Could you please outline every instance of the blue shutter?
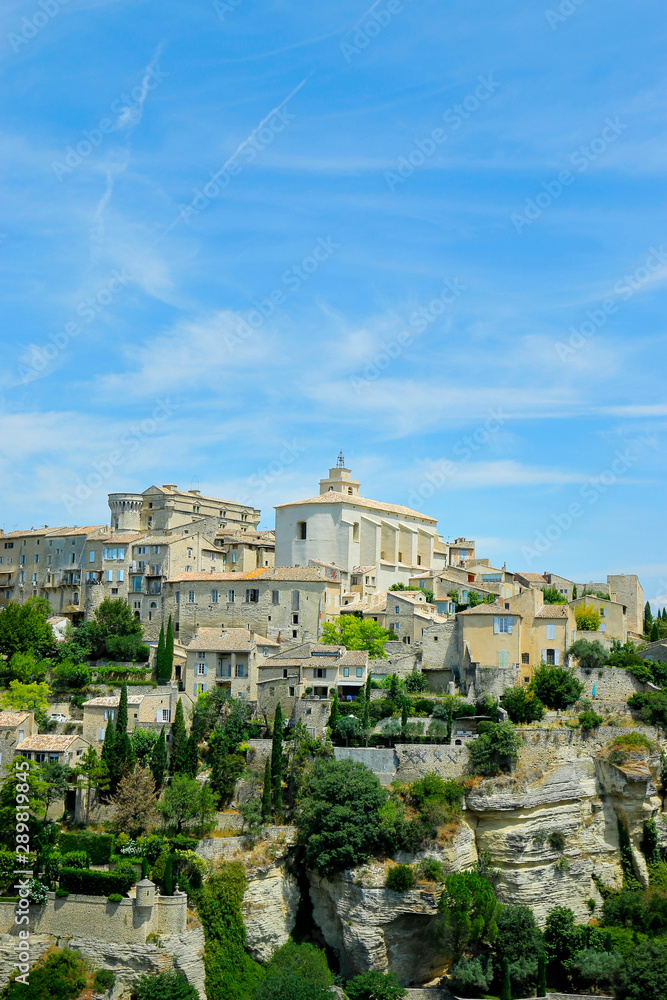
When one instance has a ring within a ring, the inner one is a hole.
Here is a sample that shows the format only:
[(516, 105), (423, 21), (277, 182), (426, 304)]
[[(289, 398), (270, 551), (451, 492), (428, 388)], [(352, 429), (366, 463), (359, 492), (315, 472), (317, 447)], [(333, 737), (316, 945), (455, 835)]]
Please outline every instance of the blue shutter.
[(559, 665), (559, 651), (557, 648), (554, 652), (554, 661), (555, 665)]
[(507, 623), (507, 630), (508, 634), (512, 634), (513, 632), (513, 618), (508, 618), (506, 619)]
[(500, 630), (499, 623), (499, 618), (496, 616), (494, 616), (494, 634), (498, 634)]
[(203, 673), (206, 677), (207, 673), (207, 663), (204, 663), (204, 668)]

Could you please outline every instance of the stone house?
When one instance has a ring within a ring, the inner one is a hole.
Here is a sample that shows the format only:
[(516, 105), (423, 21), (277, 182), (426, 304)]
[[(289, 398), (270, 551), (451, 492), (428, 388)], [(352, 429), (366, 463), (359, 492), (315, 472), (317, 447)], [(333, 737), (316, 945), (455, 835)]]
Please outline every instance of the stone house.
[(89, 746), (89, 742), (79, 735), (42, 734), (29, 736), (19, 743), (16, 748), (16, 754), (20, 754), (30, 760), (34, 760), (38, 763), (59, 763), (73, 768)]
[(198, 629), (195, 636), (186, 648), (186, 662), (183, 677), (184, 690), (194, 703), (200, 694), (218, 687), (224, 688), (232, 697), (257, 700), (258, 664), (281, 648), (275, 640), (250, 633), (247, 629), (237, 628), (226, 629), (206, 627)]
[[(128, 694), (128, 733), (139, 727), (159, 730), (164, 724), (167, 742), (179, 697), (184, 697), (184, 708), (189, 708), (191, 700), (185, 691), (180, 693), (175, 685), (155, 687), (145, 694)], [(83, 703), (83, 738), (93, 745), (102, 744), (109, 720), (116, 724), (121, 695), (112, 695), (90, 699)]]
[(595, 632), (579, 632), (577, 638), (587, 638), (591, 641), (598, 639), (617, 639), (625, 643), (627, 636), (627, 607), (613, 599), (605, 600), (590, 594), (570, 602), (573, 611), (584, 606), (592, 607), (599, 615), (601, 620), (599, 630)]
[(28, 737), (37, 735), (38, 729), (33, 712), (21, 711), (0, 711), (0, 767), (8, 767), (16, 754), (18, 745)]
[(258, 712), (271, 716), (279, 700), (288, 716), (294, 715), (296, 703), (303, 697), (329, 700), (331, 690), (335, 689), (341, 702), (354, 699), (366, 683), (369, 667), (368, 651), (351, 651), (342, 646), (306, 643), (301, 646), (269, 657), (259, 664), (257, 691)]
[(573, 589), (575, 585), (574, 581), (568, 579), (553, 573), (549, 573), (545, 571), (543, 575), (548, 587), (556, 589), (561, 596), (565, 598), (569, 603), (573, 598)]

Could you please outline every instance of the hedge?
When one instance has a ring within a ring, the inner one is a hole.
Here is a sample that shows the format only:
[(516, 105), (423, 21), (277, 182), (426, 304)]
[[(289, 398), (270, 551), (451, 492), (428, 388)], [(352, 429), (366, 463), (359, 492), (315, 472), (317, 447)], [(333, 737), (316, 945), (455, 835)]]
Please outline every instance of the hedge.
[(75, 833), (61, 833), (58, 842), (59, 850), (64, 854), (75, 851), (86, 851), (92, 865), (103, 865), (109, 862), (114, 846), (114, 835)]
[(136, 875), (119, 875), (114, 872), (103, 872), (91, 870), (63, 868), (60, 873), (60, 888), (65, 889), (72, 893), (100, 896), (108, 896), (115, 893), (125, 894), (136, 881)]

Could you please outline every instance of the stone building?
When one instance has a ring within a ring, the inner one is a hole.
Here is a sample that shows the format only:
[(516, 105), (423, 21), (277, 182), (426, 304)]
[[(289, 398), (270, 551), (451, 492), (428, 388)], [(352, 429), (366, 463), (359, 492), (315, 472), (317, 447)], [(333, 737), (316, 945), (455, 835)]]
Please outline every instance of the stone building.
[(230, 628), (226, 629), (206, 627), (198, 628), (194, 637), (186, 648), (186, 662), (183, 677), (184, 690), (194, 702), (200, 694), (218, 687), (223, 689), (234, 698), (245, 698), (255, 701), (257, 696), (258, 664), (279, 650), (280, 646), (275, 640), (254, 634), (244, 628)]
[(267, 658), (260, 663), (258, 669), (257, 699), (259, 712), (271, 717), (279, 700), (286, 715), (293, 716), (298, 702), (303, 698), (329, 700), (331, 691), (336, 690), (341, 703), (356, 698), (361, 688), (366, 684), (369, 667), (368, 651), (348, 651), (345, 647), (312, 643), (305, 644)]
[(0, 767), (5, 768), (9, 766), (16, 754), (18, 745), (27, 738), (38, 734), (38, 727), (33, 712), (19, 711), (0, 711)]
[(386, 589), (393, 583), (402, 581), (406, 583), (414, 572), (434, 566), (445, 568), (445, 552), (434, 553), (436, 542), (441, 543), (435, 519), (404, 506), (379, 502), (359, 496), (359, 482), (352, 480), (350, 470), (345, 468), (341, 456), (337, 467), (330, 469), (328, 478), (320, 480), (320, 492), (318, 496), (276, 506), (276, 566), (306, 566), (313, 560), (332, 564), (349, 574), (360, 572), (375, 577), (374, 584), (378, 590)]
[(260, 519), (260, 510), (235, 502), (201, 495), (199, 490), (179, 491), (175, 484), (166, 484), (159, 487), (154, 485), (139, 493), (109, 493), (109, 505), (111, 513), (111, 529), (122, 532), (162, 532), (212, 519), (219, 528), (255, 529)]
[(51, 733), (51, 734), (32, 735), (19, 742), (16, 748), (16, 753), (38, 763), (59, 763), (73, 768), (89, 746), (89, 742), (80, 735), (64, 735)]
[(640, 638), (643, 633), (644, 593), (638, 578), (636, 574), (607, 574), (607, 580), (611, 593), (616, 601), (626, 607), (626, 617), (627, 631), (634, 633), (635, 638)]
[[(179, 692), (176, 685), (155, 687), (145, 693), (128, 695), (128, 732), (130, 733), (136, 728), (160, 729), (164, 724), (168, 741), (177, 702), (182, 697), (184, 701), (184, 709), (191, 705), (191, 700), (186, 692)], [(83, 738), (93, 745), (102, 744), (108, 722), (117, 720), (120, 695), (111, 695), (90, 699), (83, 703)]]
[(615, 600), (605, 600), (592, 595), (589, 595), (575, 599), (569, 603), (574, 611), (584, 606), (591, 607), (597, 612), (601, 620), (598, 632), (580, 632), (578, 637), (586, 638), (592, 641), (596, 639), (616, 639), (624, 643), (627, 638), (627, 607)]
[(279, 567), (256, 570), (249, 573), (192, 572), (179, 574), (167, 580), (164, 586), (162, 613), (163, 619), (172, 614), (175, 634), (183, 644), (189, 643), (199, 627), (243, 628), (282, 642), (298, 643), (318, 638), (329, 607), (334, 607), (334, 598), (340, 603), (341, 582), (324, 578), (316, 568)]

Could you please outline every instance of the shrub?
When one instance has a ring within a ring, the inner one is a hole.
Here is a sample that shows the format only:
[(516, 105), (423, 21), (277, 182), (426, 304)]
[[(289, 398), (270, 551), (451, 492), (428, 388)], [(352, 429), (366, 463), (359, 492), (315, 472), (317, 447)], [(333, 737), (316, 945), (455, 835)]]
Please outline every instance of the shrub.
[(75, 850), (66, 853), (62, 855), (62, 866), (72, 868), (88, 869), (90, 866), (90, 859), (86, 851), (79, 851)]
[(498, 932), (498, 920), (501, 910), (492, 886), (485, 876), (474, 870), (460, 871), (447, 876), (439, 904), (439, 908), (442, 919), (438, 929), (454, 956), (458, 958), (472, 950), (479, 950), (481, 946), (490, 944), (496, 939)]
[(112, 872), (67, 868), (62, 868), (60, 875), (60, 887), (74, 893), (103, 896), (108, 896), (112, 893), (120, 893), (124, 895), (137, 880), (136, 873), (118, 873), (118, 870)]
[(449, 973), (452, 988), (456, 994), (462, 997), (478, 997), (486, 994), (493, 978), (493, 969), (489, 960), (485, 963), (483, 958), (478, 957), (470, 959), (461, 958), (450, 968)]
[(454, 779), (444, 779), (435, 772), (427, 772), (423, 777), (409, 786), (411, 797), (418, 807), (422, 807), (428, 799), (436, 800), (441, 802), (460, 806), (463, 800), (464, 788)]
[(116, 975), (110, 970), (104, 969), (100, 969), (96, 971), (93, 985), (95, 990), (102, 992), (109, 990), (115, 985)]
[(36, 905), (43, 905), (46, 903), (48, 890), (46, 885), (42, 884), (37, 878), (31, 878), (28, 883), (28, 898), (30, 902)]
[(58, 845), (61, 852), (66, 853), (74, 851), (85, 851), (92, 865), (102, 865), (108, 863), (113, 852), (114, 840), (113, 835), (78, 833), (61, 833), (58, 840)]
[(10, 1000), (75, 1000), (87, 984), (87, 971), (84, 961), (77, 952), (68, 949), (48, 951), (30, 971), (28, 985), (12, 981), (3, 992), (3, 997)]
[(138, 1000), (198, 1000), (197, 990), (188, 982), (182, 974), (174, 970), (171, 970), (151, 975), (141, 975), (134, 983), (134, 991)]
[(479, 735), (477, 741), (468, 745), (469, 766), (473, 773), (485, 776), (492, 776), (510, 769), (516, 762), (519, 748), (523, 741), (518, 737), (512, 724), (507, 722), (495, 724), (489, 731)]
[(628, 699), (628, 704), (631, 709), (639, 713), (641, 719), (644, 723), (667, 728), (667, 690), (662, 690), (658, 692), (636, 693)]
[(420, 874), (425, 880), (439, 883), (444, 882), (444, 871), (442, 862), (434, 858), (425, 858), (420, 862), (419, 867)]
[(574, 672), (563, 669), (557, 666), (543, 664), (535, 669), (529, 687), (546, 706), (554, 710), (563, 709), (577, 701), (583, 690), (583, 684), (574, 677)]
[(406, 995), (406, 991), (400, 986), (394, 972), (384, 974), (376, 971), (370, 971), (357, 976), (347, 982), (345, 986), (345, 991), (349, 1000), (402, 1000)]
[(616, 988), (616, 996), (621, 1000), (667, 1000), (667, 942), (663, 939), (647, 941), (633, 950), (620, 973), (620, 980)]
[(319, 1000), (331, 1000), (330, 986), (332, 977), (328, 967), (325, 951), (306, 943), (300, 945), (289, 939), (286, 944), (275, 952), (267, 969), (266, 978), (260, 985), (255, 995), (257, 1000)]
[(453, 715), (454, 718), (458, 718), (471, 717), (476, 715), (476, 706), (462, 701), (458, 706), (454, 708)]
[(587, 709), (579, 714), (578, 721), (582, 729), (589, 730), (598, 727), (603, 723), (604, 719), (591, 709)]
[(414, 700), (412, 707), (413, 711), (417, 714), (425, 713), (427, 716), (431, 716), (436, 703), (430, 699), (422, 698)]
[(121, 902), (124, 897), (121, 893), (112, 893), (107, 896), (109, 902), (113, 903), (117, 903)]
[(61, 898), (65, 898), (69, 896), (69, 891), (65, 889), (58, 887), (55, 891), (55, 896)]
[(408, 890), (414, 887), (416, 882), (415, 873), (413, 869), (410, 865), (400, 864), (388, 869), (386, 879), (386, 887), (399, 892)]
[(514, 724), (531, 722), (541, 720), (545, 713), (545, 706), (532, 690), (516, 686), (505, 688), (502, 697), (502, 705), (508, 713), (510, 719)]
[(597, 640), (592, 642), (585, 639), (578, 639), (566, 650), (566, 655), (572, 655), (578, 662), (580, 668), (587, 670), (599, 669), (605, 666), (608, 661), (608, 653), (604, 646)]
[(600, 625), (601, 617), (599, 613), (592, 605), (582, 604), (575, 609), (575, 616), (577, 629), (581, 631), (597, 631)]
[(556, 829), (549, 834), (547, 840), (552, 850), (560, 852), (564, 850), (566, 843), (566, 838), (563, 832)]
[(543, 846), (547, 839), (548, 834), (545, 828), (540, 828), (534, 833), (533, 837), (534, 841), (540, 846)]

